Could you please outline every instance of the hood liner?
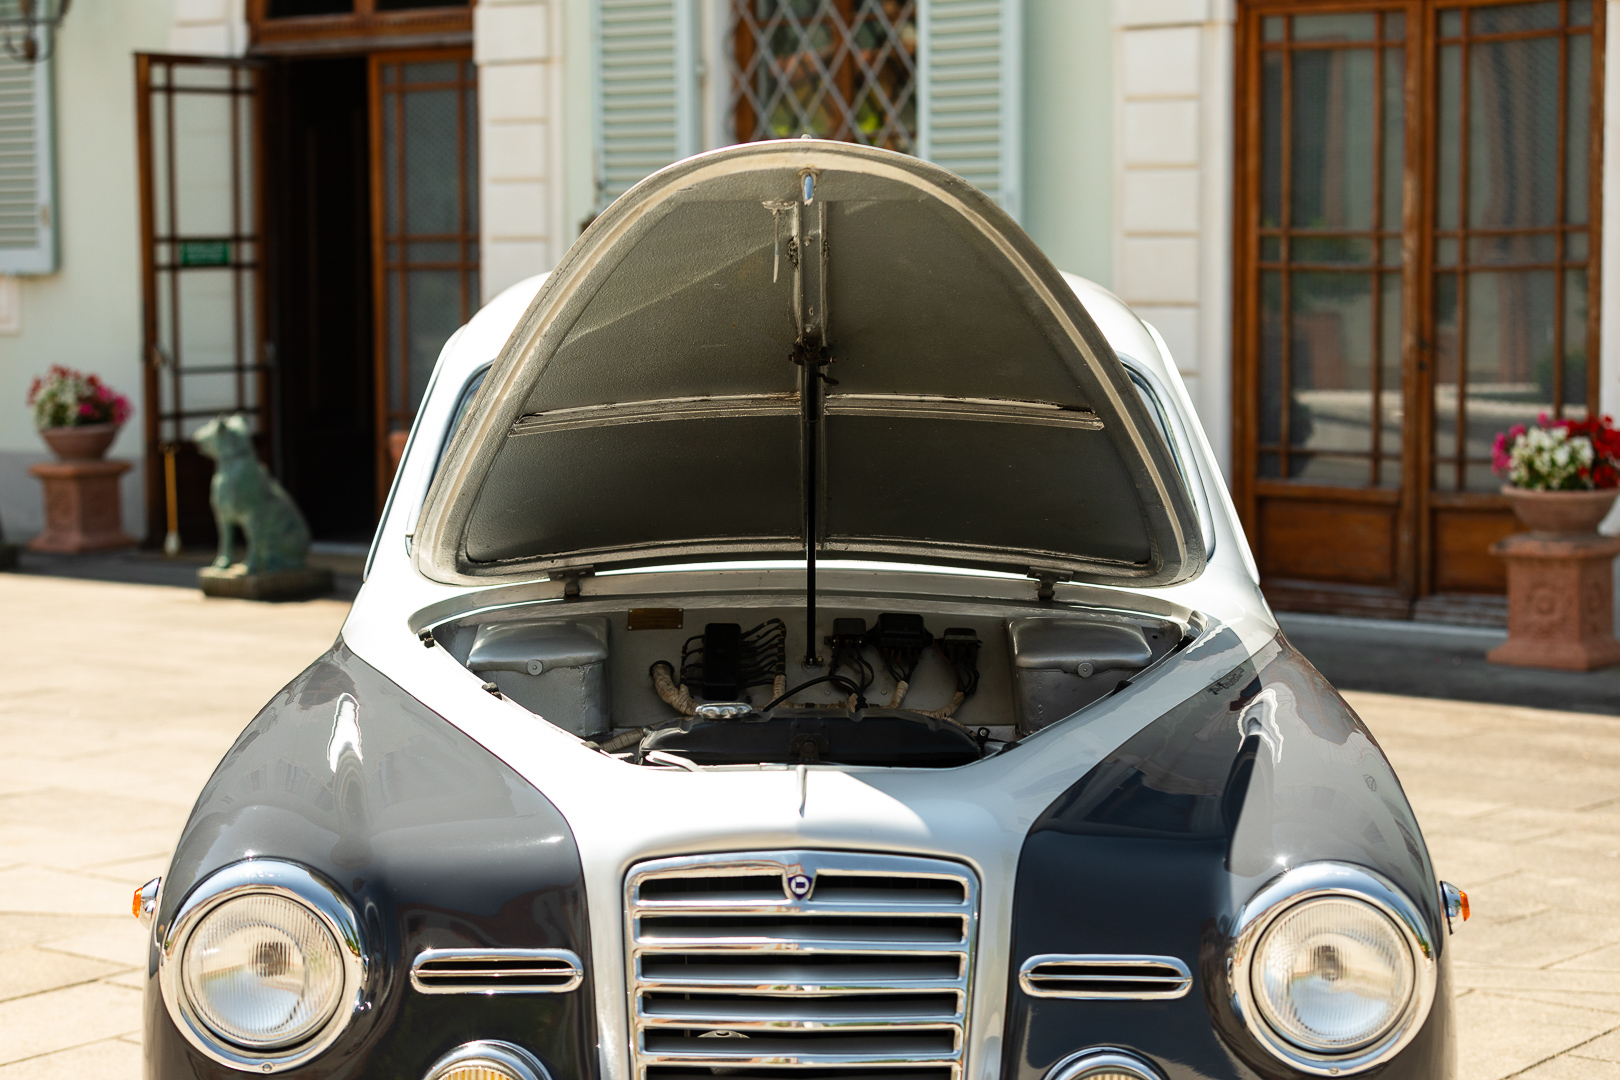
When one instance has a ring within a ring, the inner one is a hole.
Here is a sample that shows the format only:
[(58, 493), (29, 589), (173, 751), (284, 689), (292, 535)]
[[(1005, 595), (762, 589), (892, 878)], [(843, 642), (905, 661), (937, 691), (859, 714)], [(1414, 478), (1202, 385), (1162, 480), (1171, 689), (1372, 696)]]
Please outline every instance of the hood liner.
[(1196, 575), (1205, 558), (1195, 510), (1171, 453), (1117, 359), (1067, 284), (1018, 226), (982, 194), (939, 168), (899, 154), (835, 143), (797, 140), (731, 148), (684, 161), (655, 174), (614, 204), (582, 236), (527, 310), (451, 442), (427, 498), (413, 547), (418, 569), (437, 581), (474, 582), (675, 561), (803, 553), (808, 520), (822, 554), (990, 567), (1067, 580), (1158, 586)]

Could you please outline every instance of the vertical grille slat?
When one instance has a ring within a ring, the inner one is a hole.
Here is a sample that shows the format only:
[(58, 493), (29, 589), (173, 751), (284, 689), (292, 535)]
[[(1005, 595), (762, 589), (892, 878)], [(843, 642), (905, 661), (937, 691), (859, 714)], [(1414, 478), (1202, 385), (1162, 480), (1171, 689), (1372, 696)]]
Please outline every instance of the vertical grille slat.
[(723, 1067), (729, 1080), (961, 1080), (967, 1027), (968, 986), (977, 924), (977, 880), (969, 869), (943, 860), (838, 852), (785, 851), (656, 860), (633, 868), (625, 884), (635, 1080), (687, 1080)]

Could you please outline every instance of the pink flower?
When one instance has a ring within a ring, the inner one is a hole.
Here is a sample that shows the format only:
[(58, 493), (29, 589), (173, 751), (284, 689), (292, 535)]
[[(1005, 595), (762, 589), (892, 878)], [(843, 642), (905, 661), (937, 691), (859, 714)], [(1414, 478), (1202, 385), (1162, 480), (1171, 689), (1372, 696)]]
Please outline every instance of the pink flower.
[(1500, 474), (1508, 472), (1511, 467), (1511, 459), (1508, 452), (1507, 434), (1497, 433), (1492, 448), (1492, 466), (1494, 471)]

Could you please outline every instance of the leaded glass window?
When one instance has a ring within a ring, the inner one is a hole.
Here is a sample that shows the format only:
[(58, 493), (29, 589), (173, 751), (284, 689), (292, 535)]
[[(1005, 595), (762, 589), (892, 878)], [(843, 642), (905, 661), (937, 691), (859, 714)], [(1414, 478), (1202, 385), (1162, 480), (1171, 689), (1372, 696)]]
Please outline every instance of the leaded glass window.
[(810, 135), (916, 153), (918, 132), (916, 0), (732, 0), (731, 101), (732, 136), (739, 142)]

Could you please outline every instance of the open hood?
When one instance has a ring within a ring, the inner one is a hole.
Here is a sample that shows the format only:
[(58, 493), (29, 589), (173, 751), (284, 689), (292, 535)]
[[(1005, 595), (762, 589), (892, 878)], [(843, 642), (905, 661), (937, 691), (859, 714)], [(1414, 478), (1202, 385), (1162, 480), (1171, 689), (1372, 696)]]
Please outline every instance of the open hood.
[(804, 556), (808, 535), (821, 555), (1000, 568), (1047, 579), (1158, 586), (1197, 575), (1205, 562), (1196, 511), (1169, 449), (1122, 366), (1063, 278), (1015, 222), (965, 181), (911, 156), (839, 143), (796, 139), (728, 148), (671, 165), (635, 187), (593, 222), (535, 297), (452, 439), (419, 521), (413, 551), (420, 572), (438, 581), (467, 582), (696, 559)]

